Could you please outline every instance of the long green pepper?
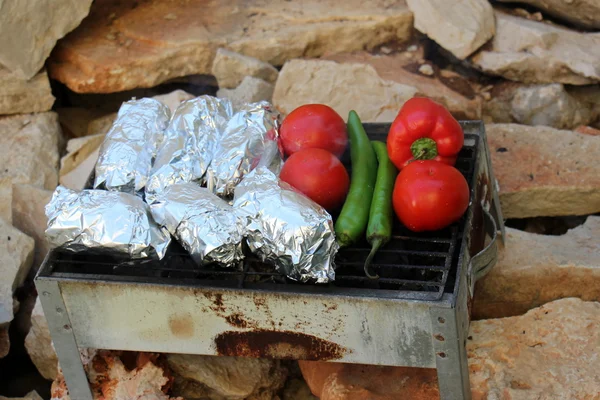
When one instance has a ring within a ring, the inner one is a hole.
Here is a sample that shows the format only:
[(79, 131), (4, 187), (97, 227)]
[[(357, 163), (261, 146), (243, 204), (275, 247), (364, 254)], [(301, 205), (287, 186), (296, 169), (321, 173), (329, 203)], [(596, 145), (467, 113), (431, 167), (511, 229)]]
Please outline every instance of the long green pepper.
[(335, 232), (338, 243), (343, 247), (348, 246), (356, 242), (362, 237), (366, 230), (377, 176), (377, 159), (370, 141), (356, 112), (352, 110), (349, 114), (347, 125), (350, 144), (352, 169), (350, 187), (347, 197), (335, 225)]

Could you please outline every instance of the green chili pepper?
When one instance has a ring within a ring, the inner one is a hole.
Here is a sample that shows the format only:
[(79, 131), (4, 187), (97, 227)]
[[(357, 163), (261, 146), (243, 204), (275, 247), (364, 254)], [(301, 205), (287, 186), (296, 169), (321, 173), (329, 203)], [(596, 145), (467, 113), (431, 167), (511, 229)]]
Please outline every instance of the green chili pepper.
[(377, 173), (376, 183), (370, 208), (369, 220), (366, 233), (367, 235), (367, 240), (372, 247), (371, 251), (365, 262), (364, 269), (366, 275), (370, 278), (377, 279), (377, 275), (374, 276), (369, 273), (369, 267), (374, 256), (380, 247), (384, 245), (390, 240), (392, 233), (393, 218), (392, 197), (395, 180), (398, 172), (396, 168), (390, 160), (387, 151), (386, 144), (380, 141), (373, 141), (372, 145), (379, 163)]
[(343, 247), (354, 243), (360, 239), (366, 230), (377, 174), (377, 159), (371, 143), (356, 112), (352, 110), (349, 114), (347, 126), (350, 144), (352, 168), (349, 192), (335, 225), (335, 231), (338, 243)]

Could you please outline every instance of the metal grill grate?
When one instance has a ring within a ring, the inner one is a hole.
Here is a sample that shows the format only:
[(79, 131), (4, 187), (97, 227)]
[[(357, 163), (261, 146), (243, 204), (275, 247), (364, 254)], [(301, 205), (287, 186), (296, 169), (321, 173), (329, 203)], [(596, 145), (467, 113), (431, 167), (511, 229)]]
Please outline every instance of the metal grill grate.
[[(393, 238), (374, 258), (372, 268), (381, 277), (375, 281), (364, 276), (363, 265), (370, 248), (365, 241), (353, 247), (340, 251), (336, 259), (336, 281), (327, 285), (310, 285), (294, 282), (275, 272), (271, 266), (250, 258), (236, 269), (228, 269), (208, 266), (199, 268), (176, 242), (171, 246), (166, 257), (162, 261), (146, 260), (125, 260), (109, 255), (67, 253), (56, 251), (51, 254), (49, 260), (52, 275), (64, 278), (149, 282), (169, 284), (187, 284), (196, 286), (259, 289), (275, 291), (300, 291), (338, 293), (348, 295), (437, 300), (446, 292), (451, 292), (454, 284), (465, 225), (466, 214), (461, 220), (447, 228), (431, 233), (413, 233), (396, 221), (393, 230)], [(456, 165), (472, 187), (479, 136), (465, 133), (465, 143)], [(365, 124), (366, 131), (372, 139), (384, 141), (390, 125), (376, 124)], [(344, 164), (349, 165), (349, 154), (343, 156)], [(474, 194), (471, 186), (471, 199)]]

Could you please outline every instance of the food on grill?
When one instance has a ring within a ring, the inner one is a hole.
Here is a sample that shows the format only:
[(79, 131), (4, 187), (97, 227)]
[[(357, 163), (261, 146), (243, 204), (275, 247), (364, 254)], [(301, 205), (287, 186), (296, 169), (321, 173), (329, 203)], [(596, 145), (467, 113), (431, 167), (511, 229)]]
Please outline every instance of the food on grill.
[(292, 111), (284, 120), (281, 127), (281, 138), (286, 157), (296, 152), (308, 148), (320, 148), (329, 151), (339, 158), (345, 151), (348, 141), (348, 136), (346, 132), (346, 125), (341, 117), (331, 107), (321, 104), (307, 104), (299, 107)]
[(157, 195), (155, 202), (151, 206), (151, 212), (157, 223), (165, 227), (179, 242), (187, 250), (198, 265), (217, 263), (223, 266), (231, 266), (243, 259), (242, 244), (244, 225), (244, 221), (235, 214), (232, 206), (212, 193), (206, 188), (201, 187), (195, 183), (189, 182), (171, 185)]
[(280, 179), (292, 186), (326, 209), (330, 211), (338, 209), (343, 203), (347, 194), (350, 180), (347, 172), (343, 164), (331, 153), (325, 150), (318, 148), (308, 148), (299, 151), (291, 155), (286, 161), (281, 171)]
[(371, 204), (366, 234), (368, 243), (372, 246), (371, 250), (365, 262), (364, 270), (366, 275), (371, 278), (379, 278), (369, 273), (369, 267), (374, 256), (380, 247), (384, 245), (391, 239), (393, 222), (392, 196), (395, 182), (398, 171), (391, 162), (387, 153), (386, 144), (380, 141), (372, 141), (373, 148), (376, 154), (378, 163), (377, 176), (376, 183)]
[(150, 214), (150, 210), (140, 197), (121, 192), (98, 190), (85, 190), (78, 192), (59, 186), (55, 191), (45, 210), (48, 219), (46, 237), (51, 246), (74, 252), (85, 251), (111, 252), (134, 258), (155, 257), (162, 259), (171, 240), (169, 233), (155, 223)]
[(335, 225), (335, 230), (338, 243), (342, 246), (349, 246), (363, 237), (367, 226), (372, 198), (377, 176), (377, 159), (375, 153), (358, 115), (355, 111), (350, 111), (348, 119), (348, 131), (350, 142), (352, 167), (350, 188), (344, 204)]
[(395, 183), (393, 195), (393, 204), (396, 215), (405, 226), (414, 232), (439, 230), (459, 220), (468, 207), (470, 194), (467, 182), (463, 175), (454, 167), (432, 160), (424, 160), (422, 161), (413, 161), (400, 171)]
[(390, 127), (387, 140), (387, 146), (390, 159), (398, 169), (402, 169), (414, 160), (434, 160), (453, 166), (464, 142), (464, 134), (460, 125), (447, 109), (441, 105), (427, 98), (412, 98), (405, 103)]
[(139, 194), (144, 189), (150, 174), (152, 163), (158, 148), (162, 142), (164, 133), (170, 118), (170, 112), (167, 106), (157, 100), (146, 98), (129, 101), (121, 106), (116, 120), (107, 134), (100, 149), (98, 160), (95, 167), (95, 175), (94, 188), (104, 189)]

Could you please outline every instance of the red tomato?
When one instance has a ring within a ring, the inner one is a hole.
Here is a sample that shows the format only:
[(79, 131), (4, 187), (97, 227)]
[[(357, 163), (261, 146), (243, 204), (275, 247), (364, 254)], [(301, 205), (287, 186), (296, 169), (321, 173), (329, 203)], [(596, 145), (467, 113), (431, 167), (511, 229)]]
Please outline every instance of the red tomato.
[(396, 180), (393, 193), (393, 206), (396, 214), (400, 220), (406, 227), (415, 232), (436, 230), (441, 229), (460, 219), (468, 207), (470, 195), (468, 184), (462, 174), (454, 167), (432, 160), (413, 161), (401, 170)]
[(343, 164), (331, 153), (325, 150), (316, 148), (301, 150), (291, 155), (284, 165), (281, 171), (280, 178), (317, 203), (328, 210), (334, 210), (341, 206), (345, 199), (349, 188), (349, 176)]
[(286, 156), (291, 155), (298, 151), (308, 148), (320, 148), (329, 151), (339, 158), (345, 150), (348, 140), (345, 121), (331, 108), (322, 104), (308, 104), (299, 107), (292, 111), (284, 120), (280, 129), (280, 134), (281, 140)]

